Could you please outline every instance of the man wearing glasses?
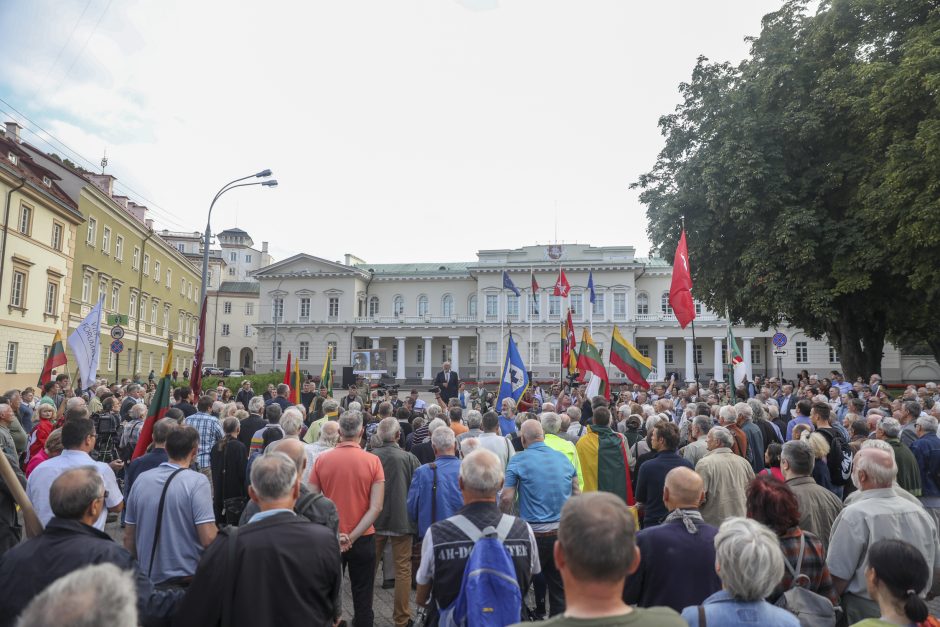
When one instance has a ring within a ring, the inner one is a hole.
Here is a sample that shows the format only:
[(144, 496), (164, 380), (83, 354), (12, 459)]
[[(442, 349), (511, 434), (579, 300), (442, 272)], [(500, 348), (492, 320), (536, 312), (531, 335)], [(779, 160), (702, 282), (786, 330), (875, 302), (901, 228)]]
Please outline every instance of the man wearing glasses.
[(123, 497), (112, 468), (108, 464), (94, 461), (89, 454), (95, 448), (96, 436), (94, 425), (91, 419), (83, 417), (69, 419), (62, 427), (62, 444), (64, 449), (61, 454), (38, 465), (30, 475), (27, 482), (27, 493), (36, 510), (37, 515), (44, 526), (53, 518), (54, 514), (50, 501), (50, 491), (53, 483), (57, 478), (70, 469), (82, 466), (94, 467), (102, 479), (107, 495), (105, 503), (93, 525), (97, 530), (104, 531), (108, 512), (120, 512), (124, 506)]

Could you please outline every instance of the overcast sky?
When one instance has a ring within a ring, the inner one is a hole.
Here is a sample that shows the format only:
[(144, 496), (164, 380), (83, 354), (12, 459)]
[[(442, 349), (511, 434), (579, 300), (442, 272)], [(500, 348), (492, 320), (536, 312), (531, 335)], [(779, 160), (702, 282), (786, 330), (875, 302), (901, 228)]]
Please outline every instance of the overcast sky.
[[(648, 252), (645, 211), (628, 185), (651, 167), (663, 143), (656, 120), (678, 104), (678, 83), (688, 80), (698, 55), (737, 62), (749, 52), (744, 37), (759, 34), (761, 16), (780, 7), (781, 0), (365, 0), (240, 2), (229, 0), (8, 0), (0, 1), (1, 115), (8, 120), (14, 107), (28, 117), (26, 140), (50, 151), (31, 131), (37, 125), (96, 165), (106, 149), (110, 172), (130, 196), (149, 206), (159, 229), (202, 231), (211, 197), (225, 182), (267, 167), (274, 171), (280, 187), (235, 189), (215, 205), (213, 232), (238, 224), (259, 242), (268, 239), (278, 260), (301, 251), (338, 261), (347, 251), (374, 263), (474, 260), (476, 250), (552, 242), (557, 241), (636, 246), (640, 255)], [(76, 158), (52, 140), (58, 153)]]

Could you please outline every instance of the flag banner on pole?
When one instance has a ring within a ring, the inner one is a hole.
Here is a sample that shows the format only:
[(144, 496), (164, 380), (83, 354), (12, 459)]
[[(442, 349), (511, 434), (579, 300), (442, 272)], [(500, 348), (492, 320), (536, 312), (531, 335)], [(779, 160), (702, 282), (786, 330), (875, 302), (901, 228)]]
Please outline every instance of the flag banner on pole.
[(89, 388), (95, 379), (99, 362), (101, 315), (103, 304), (103, 298), (101, 298), (96, 305), (68, 338), (68, 344), (72, 351), (79, 371), (80, 379), (80, 388), (84, 390)]
[(292, 355), (290, 350), (288, 353), (284, 375), (282, 383), (291, 387), (291, 393), (288, 394), (288, 398), (292, 398), (292, 388), (291, 384), (292, 372), (291, 367)]
[(582, 334), (582, 338), (577, 359), (577, 367), (579, 371), (579, 381), (584, 381), (586, 373), (590, 372), (595, 377), (600, 379), (599, 392), (608, 400), (610, 400), (610, 386), (607, 370), (603, 363), (603, 359), (588, 329), (584, 328)]
[(675, 253), (669, 297), (669, 301), (677, 320), (683, 329), (695, 318), (695, 307), (691, 292), (692, 284), (685, 231), (683, 230)]
[(520, 296), (520, 290), (515, 286), (510, 277), (505, 270), (503, 273), (503, 288), (510, 290), (516, 297)]
[(190, 380), (190, 385), (197, 399), (201, 396), (202, 388), (201, 389), (202, 368), (205, 346), (206, 307), (208, 296), (202, 301), (199, 326)]
[(596, 297), (595, 288), (593, 280), (593, 274), (592, 270), (589, 274), (589, 278), (587, 286), (589, 290), (589, 300), (592, 305), (596, 302)]
[(291, 396), (290, 396), (292, 403), (299, 405), (301, 402), (301, 374), (299, 368), (299, 358), (294, 363), (294, 368), (291, 385)]
[(576, 337), (570, 309), (569, 308), (566, 320), (562, 327), (562, 366), (567, 370), (568, 374), (574, 373), (577, 369)]
[(511, 398), (517, 403), (522, 397), (529, 385), (528, 373), (511, 333), (510, 332), (504, 368), (497, 400), (495, 407), (501, 409), (503, 398)]
[(735, 340), (732, 327), (729, 322), (728, 333), (728, 342), (729, 364), (733, 371), (734, 382), (735, 386), (742, 384), (746, 376), (746, 368), (742, 354)]
[(152, 441), (153, 427), (156, 422), (165, 417), (166, 412), (170, 405), (170, 399), (172, 386), (171, 377), (173, 358), (173, 342), (171, 338), (168, 342), (168, 350), (162, 373), (148, 409), (147, 417), (140, 431), (136, 446), (132, 455), (132, 460), (144, 454)]
[(560, 270), (559, 276), (554, 286), (553, 293), (554, 296), (567, 297), (570, 290), (570, 285), (563, 270)]
[(49, 351), (39, 379), (38, 385), (41, 389), (42, 385), (52, 380), (52, 371), (57, 367), (67, 364), (67, 357), (62, 342), (61, 333), (58, 329), (55, 334), (53, 342), (49, 349)]
[(531, 283), (532, 295), (535, 313), (535, 315), (539, 316), (539, 289), (540, 289), (535, 277), (534, 272), (531, 272)]
[(650, 359), (644, 356), (629, 342), (621, 334), (616, 325), (613, 331), (610, 356), (610, 363), (624, 373), (631, 382), (639, 385), (645, 389), (649, 389), (650, 385), (647, 379), (652, 370), (652, 363)]
[(322, 371), (321, 372), (320, 385), (321, 389), (325, 387), (328, 391), (328, 397), (332, 397), (333, 393), (332, 362), (332, 350), (329, 344), (327, 346), (327, 352)]

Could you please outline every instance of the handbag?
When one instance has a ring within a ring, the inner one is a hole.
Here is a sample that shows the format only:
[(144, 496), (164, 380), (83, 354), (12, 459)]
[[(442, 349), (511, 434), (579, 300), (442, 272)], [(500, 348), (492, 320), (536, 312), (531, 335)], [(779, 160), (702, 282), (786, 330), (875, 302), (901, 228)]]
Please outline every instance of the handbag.
[(836, 627), (839, 613), (828, 598), (811, 591), (805, 587), (810, 582), (809, 577), (801, 572), (802, 563), (805, 551), (805, 537), (801, 531), (799, 555), (795, 569), (785, 558), (784, 563), (793, 578), (790, 589), (784, 592), (775, 604), (797, 616), (801, 627)]

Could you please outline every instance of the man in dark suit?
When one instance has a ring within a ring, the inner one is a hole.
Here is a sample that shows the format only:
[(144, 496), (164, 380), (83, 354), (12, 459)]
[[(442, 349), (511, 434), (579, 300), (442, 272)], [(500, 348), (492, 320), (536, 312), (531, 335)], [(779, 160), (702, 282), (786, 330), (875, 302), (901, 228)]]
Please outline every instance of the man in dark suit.
[(440, 395), (445, 404), (452, 398), (456, 398), (458, 390), (459, 377), (457, 372), (451, 370), (451, 362), (445, 361), (442, 365), (442, 371), (437, 374), (434, 380), (434, 385), (440, 389)]
[(793, 386), (790, 384), (784, 384), (782, 387), (782, 391), (778, 400), (781, 419), (789, 420), (791, 410), (795, 409), (799, 398), (793, 391)]

